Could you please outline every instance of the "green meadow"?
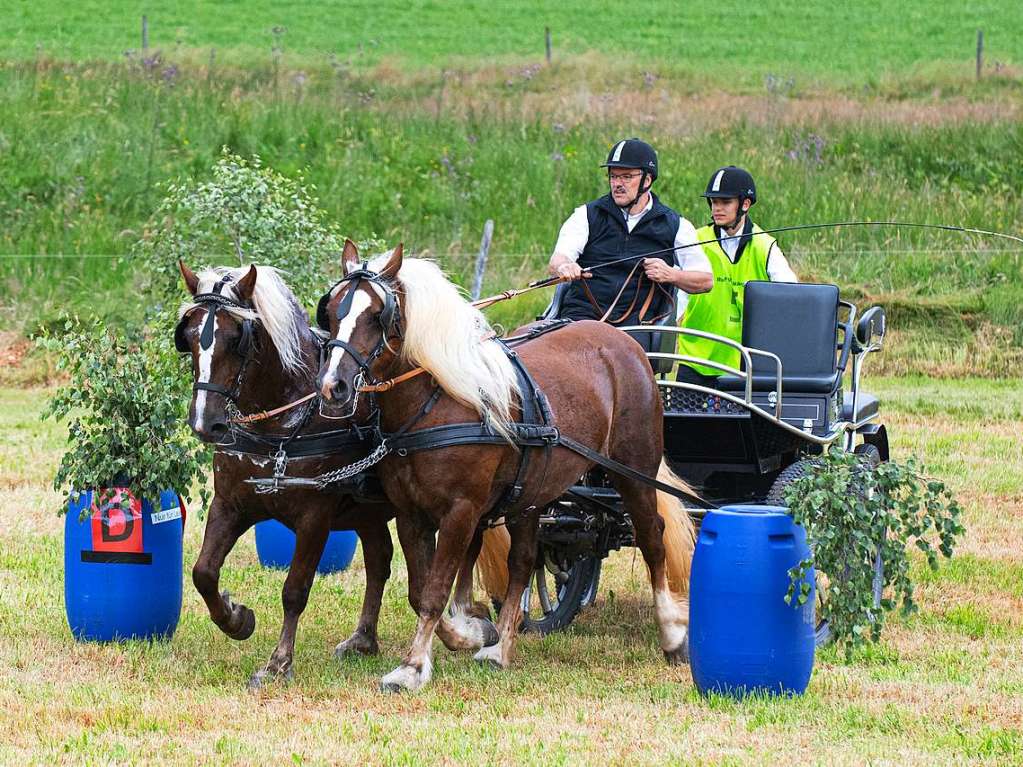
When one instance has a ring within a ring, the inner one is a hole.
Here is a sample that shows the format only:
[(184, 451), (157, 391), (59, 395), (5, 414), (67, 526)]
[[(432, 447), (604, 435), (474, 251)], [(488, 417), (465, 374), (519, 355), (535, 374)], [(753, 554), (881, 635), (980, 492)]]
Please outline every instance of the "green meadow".
[[(183, 615), (171, 642), (101, 646), (72, 641), (63, 613), (62, 526), (49, 482), (65, 438), (59, 425), (36, 420), (45, 390), (0, 390), (0, 659), (0, 763), (323, 764), (547, 764), (612, 763), (645, 764), (1019, 764), (1023, 759), (1023, 572), (1017, 548), (1023, 529), (1018, 509), (1023, 493), (1023, 396), (1014, 382), (888, 378), (870, 382), (882, 400), (896, 458), (916, 453), (956, 491), (963, 503), (967, 534), (955, 559), (933, 572), (919, 559), (913, 567), (920, 613), (892, 620), (881, 642), (847, 658), (832, 647), (819, 652), (808, 692), (798, 699), (701, 699), (686, 668), (667, 668), (659, 652), (644, 567), (631, 550), (614, 553), (605, 564), (598, 601), (561, 634), (521, 637), (514, 668), (500, 674), (478, 668), (468, 655), (450, 653), (437, 644), (434, 682), (418, 694), (396, 698), (377, 693), (378, 679), (398, 663), (414, 630), (401, 554), (396, 554), (381, 616), (381, 656), (339, 664), (331, 648), (355, 626), (364, 582), (361, 553), (348, 571), (318, 579), (299, 628), (293, 681), (250, 694), (244, 682), (265, 662), (278, 636), (283, 573), (260, 568), (251, 532), (239, 542), (224, 571), (222, 586), (257, 612), (254, 637), (238, 644), (218, 632), (185, 574)], [(186, 570), (197, 557), (203, 524), (193, 509), (184, 537)]]

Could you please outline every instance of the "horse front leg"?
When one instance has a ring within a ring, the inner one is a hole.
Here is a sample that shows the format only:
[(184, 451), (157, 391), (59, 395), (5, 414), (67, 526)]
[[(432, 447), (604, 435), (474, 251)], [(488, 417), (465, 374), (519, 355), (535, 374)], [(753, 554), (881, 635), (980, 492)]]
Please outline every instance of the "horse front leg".
[(475, 505), (464, 499), (457, 499), (441, 522), (434, 554), (422, 586), (422, 592), (413, 598), (413, 567), (422, 564), (425, 552), (422, 531), (426, 528), (421, 515), (404, 513), (399, 515), (398, 527), (403, 549), (408, 542), (419, 541), (416, 550), (406, 551), (406, 558), (409, 563), (410, 601), (418, 610), (419, 619), (411, 647), (401, 665), (381, 679), (381, 689), (387, 692), (414, 691), (428, 683), (432, 675), (432, 638), (448, 602), (455, 576), (462, 563), (478, 524), (478, 511)]
[(314, 513), (306, 517), (309, 522), (296, 528), (296, 547), (290, 568), (282, 589), (282, 600), (284, 617), (279, 641), (266, 665), (251, 677), (248, 684), (250, 690), (255, 690), (278, 678), (291, 679), (293, 671), (293, 655), (298, 621), (307, 604), (308, 598), (316, 573), (316, 568), (323, 553), (329, 531), (328, 512), (324, 510), (319, 514)]
[(390, 576), (390, 567), (393, 554), (393, 545), (386, 521), (382, 516), (358, 525), (355, 529), (362, 543), (366, 576), (366, 585), (362, 609), (357, 627), (351, 636), (337, 645), (334, 652), (339, 660), (354, 653), (365, 655), (375, 655), (379, 652), (377, 628), (383, 592), (386, 583)]
[(229, 637), (240, 641), (250, 637), (255, 627), (255, 617), (252, 610), (241, 604), (234, 603), (227, 592), (219, 592), (219, 578), (223, 563), (238, 539), (254, 523), (251, 517), (231, 511), (220, 498), (215, 497), (210, 507), (201, 551), (192, 571), (193, 584), (206, 604), (212, 621)]
[(473, 658), (479, 663), (498, 669), (509, 668), (513, 657), (515, 641), (522, 621), (522, 596), (536, 565), (537, 554), (539, 509), (533, 509), (517, 515), (506, 522), (511, 542), (508, 557), (509, 578), (507, 591), (498, 620), (497, 631), (500, 639), (494, 644), (481, 649)]

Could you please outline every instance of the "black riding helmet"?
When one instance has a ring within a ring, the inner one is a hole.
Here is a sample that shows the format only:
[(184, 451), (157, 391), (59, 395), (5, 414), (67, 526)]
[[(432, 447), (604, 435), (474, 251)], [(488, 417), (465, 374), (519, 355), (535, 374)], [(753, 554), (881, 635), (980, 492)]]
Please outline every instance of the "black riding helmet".
[(727, 198), (750, 199), (751, 205), (756, 203), (757, 197), (754, 179), (749, 172), (744, 169), (734, 166), (727, 166), (718, 169), (712, 175), (702, 196), (706, 198)]
[(656, 152), (651, 145), (635, 137), (616, 142), (611, 148), (606, 161), (601, 167), (609, 168), (636, 169), (642, 171), (638, 195), (626, 206), (627, 210), (632, 208), (638, 200), (650, 188), (646, 181), (649, 175), (651, 184), (658, 176), (658, 161)]
[(734, 166), (725, 166), (715, 171), (712, 175), (702, 196), (706, 198), (709, 206), (713, 198), (736, 198), (740, 201), (734, 222), (727, 227), (732, 228), (738, 225), (745, 213), (743, 209), (743, 200), (750, 199), (750, 207), (756, 203), (757, 197), (755, 183), (750, 173), (744, 169)]

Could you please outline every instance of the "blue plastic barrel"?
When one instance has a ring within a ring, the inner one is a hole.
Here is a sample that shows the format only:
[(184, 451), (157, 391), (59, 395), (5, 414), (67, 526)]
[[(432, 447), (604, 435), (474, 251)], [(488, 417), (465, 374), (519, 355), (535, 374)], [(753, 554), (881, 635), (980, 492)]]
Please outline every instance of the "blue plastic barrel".
[[(255, 524), (256, 546), (259, 559), (263, 566), (273, 568), (286, 569), (290, 567), (296, 544), (295, 533), (279, 521), (271, 519)], [(317, 568), (318, 573), (327, 574), (344, 570), (351, 564), (359, 537), (353, 530), (330, 531), (324, 550)]]
[[(810, 555), (804, 530), (797, 526), (784, 508), (770, 506), (734, 505), (711, 511), (702, 523), (692, 564), (690, 590), (690, 661), (694, 682), (701, 693), (716, 692), (737, 696), (753, 692), (772, 694), (801, 694), (806, 690), (812, 671), (815, 645), (814, 591), (803, 606), (784, 602), (789, 583), (788, 570)], [(809, 583), (814, 587), (813, 570), (806, 575)]]
[(101, 507), (94, 504), (95, 492), (86, 490), (70, 505), (65, 524), (65, 605), (69, 628), (79, 641), (110, 641), (137, 638), (143, 639), (170, 638), (176, 629), (182, 606), (182, 564), (183, 507), (175, 491), (161, 492), (157, 509), (147, 500), (138, 501), (123, 488), (112, 488), (109, 497), (128, 496), (131, 510), (125, 515), (119, 504), (104, 503)]

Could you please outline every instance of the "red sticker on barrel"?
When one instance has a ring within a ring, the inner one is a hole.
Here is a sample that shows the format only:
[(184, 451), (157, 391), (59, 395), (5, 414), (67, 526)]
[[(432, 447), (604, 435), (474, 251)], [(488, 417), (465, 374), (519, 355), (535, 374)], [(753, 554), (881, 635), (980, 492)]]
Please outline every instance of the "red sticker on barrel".
[(118, 552), (143, 552), (141, 502), (127, 490), (122, 488), (115, 488), (93, 496), (91, 523), (92, 547), (93, 551)]

